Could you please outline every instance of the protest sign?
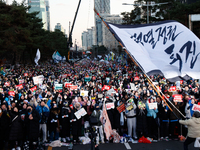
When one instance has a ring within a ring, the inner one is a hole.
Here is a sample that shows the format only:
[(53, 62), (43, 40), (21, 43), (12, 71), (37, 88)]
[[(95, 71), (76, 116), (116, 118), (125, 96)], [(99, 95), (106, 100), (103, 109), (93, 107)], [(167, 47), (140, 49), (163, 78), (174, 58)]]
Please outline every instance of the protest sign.
[(11, 96), (15, 96), (15, 92), (14, 91), (10, 91), (7, 93)]
[(135, 84), (131, 83), (130, 82), (131, 90), (135, 91), (136, 89), (136, 88)]
[(133, 105), (131, 104), (132, 105), (128, 105), (126, 108), (127, 111), (129, 111), (133, 109)]
[(37, 86), (35, 86), (29, 90), (31, 90), (31, 92), (35, 92), (37, 90)]
[(107, 91), (111, 89), (111, 87), (107, 85), (104, 85), (102, 89), (102, 91), (104, 90), (108, 90)]
[(77, 119), (79, 119), (87, 114), (87, 113), (84, 108), (81, 108), (81, 109), (74, 113)]
[(10, 83), (9, 82), (5, 82), (4, 85), (8, 87), (10, 86)]
[(20, 84), (24, 83), (24, 79), (19, 79), (19, 84)]
[(79, 87), (76, 85), (72, 85), (71, 87), (70, 85), (70, 90), (75, 90)]
[(88, 91), (85, 91), (81, 90), (80, 93), (81, 96), (88, 96)]
[(24, 73), (24, 76), (28, 76), (28, 73)]
[(61, 75), (62, 78), (65, 78), (69, 75), (66, 74)]
[(98, 94), (98, 98), (103, 98), (103, 94)]
[(69, 87), (73, 84), (69, 82), (65, 82), (65, 84), (64, 82), (65, 88), (71, 88)]
[(182, 97), (182, 95), (180, 94), (175, 94), (171, 97), (174, 97), (173, 101), (176, 102), (183, 102)]
[(61, 84), (55, 84), (55, 90), (59, 90), (63, 89), (63, 85)]
[(114, 109), (115, 108), (114, 103), (106, 103), (106, 106), (107, 110)]
[(125, 104), (124, 103), (120, 104), (117, 108), (117, 109), (119, 113), (123, 112), (126, 108), (125, 109)]
[(42, 84), (44, 80), (44, 76), (42, 75), (38, 75), (40, 76), (33, 77), (33, 79), (34, 85), (41, 84)]
[(148, 103), (149, 107), (149, 109), (153, 109), (156, 108), (157, 110), (157, 105), (158, 107), (157, 103)]
[(23, 85), (21, 84), (17, 85), (16, 84), (16, 88), (20, 90), (23, 89)]
[(139, 81), (140, 80), (139, 76), (135, 76), (134, 79), (134, 81)]
[(193, 111), (197, 111), (200, 112), (200, 105), (194, 104), (192, 108)]
[(171, 92), (175, 92), (176, 90), (176, 86), (171, 86), (168, 91)]

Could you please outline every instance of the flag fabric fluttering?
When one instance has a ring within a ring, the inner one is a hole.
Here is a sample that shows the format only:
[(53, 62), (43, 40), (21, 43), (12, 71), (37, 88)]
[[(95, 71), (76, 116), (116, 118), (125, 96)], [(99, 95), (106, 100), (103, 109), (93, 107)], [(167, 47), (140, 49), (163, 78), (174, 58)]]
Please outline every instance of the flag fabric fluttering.
[(191, 78), (198, 79), (200, 72), (200, 41), (198, 37), (191, 31), (186, 27), (180, 23), (176, 21), (171, 20), (169, 21), (164, 21), (152, 24), (134, 25), (121, 25), (105, 22), (108, 26), (110, 31), (114, 34), (115, 37), (122, 45), (130, 55), (140, 66), (147, 75), (160, 74), (165, 76), (168, 80), (173, 81), (177, 81), (183, 79), (187, 80)]
[(34, 60), (36, 64), (37, 66), (38, 64), (39, 59), (40, 61), (41, 54), (38, 48), (37, 51), (36, 56)]
[(108, 141), (112, 133), (112, 129), (111, 125), (107, 112), (105, 104), (105, 102), (104, 100), (103, 107), (102, 114), (100, 118), (101, 121), (103, 125), (105, 134), (106, 136), (106, 138)]
[(55, 51), (52, 56), (52, 58), (54, 61), (54, 62), (58, 63), (58, 62), (63, 60), (63, 59), (59, 52), (57, 51)]

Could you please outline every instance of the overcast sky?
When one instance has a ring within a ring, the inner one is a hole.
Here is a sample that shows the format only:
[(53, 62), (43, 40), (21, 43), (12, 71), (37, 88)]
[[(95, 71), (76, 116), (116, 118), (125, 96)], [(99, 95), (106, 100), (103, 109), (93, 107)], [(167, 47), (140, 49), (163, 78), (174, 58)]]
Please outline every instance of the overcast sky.
[[(75, 14), (79, 0), (49, 0), (50, 6), (50, 16), (51, 30), (54, 30), (56, 24), (59, 23), (66, 29), (67, 35), (69, 32), (69, 20), (72, 24)], [(81, 3), (77, 17), (72, 36), (73, 40), (74, 43), (76, 38), (78, 46), (82, 46), (81, 37), (82, 32), (87, 30), (87, 28), (91, 28), (94, 24), (94, 10), (93, 12), (94, 4), (94, 0), (82, 0)], [(110, 0), (111, 14), (121, 14), (121, 12), (130, 12), (134, 6), (122, 5), (122, 3), (133, 3), (133, 0)], [(22, 2), (22, 0), (15, 0), (18, 2)], [(13, 0), (9, 0), (9, 3), (13, 2), (11, 1)]]

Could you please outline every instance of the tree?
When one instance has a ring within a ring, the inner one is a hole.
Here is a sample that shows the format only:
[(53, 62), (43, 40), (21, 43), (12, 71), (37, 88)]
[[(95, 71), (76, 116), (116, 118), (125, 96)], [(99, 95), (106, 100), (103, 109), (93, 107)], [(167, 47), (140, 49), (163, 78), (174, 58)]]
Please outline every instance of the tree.
[(27, 13), (30, 7), (26, 5), (25, 0), (19, 5), (15, 0), (11, 5), (7, 5), (1, 0), (0, 1), (0, 48), (1, 46), (0, 53), (0, 59), (5, 58), (14, 64), (19, 63), (25, 63), (30, 62), (34, 63), (34, 59), (37, 49), (39, 48), (41, 52), (41, 60), (45, 60), (50, 58), (55, 50), (57, 50), (63, 55), (67, 56), (67, 39), (63, 33), (59, 31), (52, 32), (44, 30), (42, 20), (37, 17), (39, 12)]

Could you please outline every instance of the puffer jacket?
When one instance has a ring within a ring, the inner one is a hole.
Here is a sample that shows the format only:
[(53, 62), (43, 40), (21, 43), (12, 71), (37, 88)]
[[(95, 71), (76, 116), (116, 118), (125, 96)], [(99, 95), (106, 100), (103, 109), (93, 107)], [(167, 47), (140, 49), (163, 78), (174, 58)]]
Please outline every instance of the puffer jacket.
[(179, 123), (185, 125), (187, 125), (188, 129), (188, 135), (186, 136), (193, 138), (195, 138), (200, 137), (200, 118), (198, 118), (192, 117), (191, 119), (187, 120), (179, 120)]

